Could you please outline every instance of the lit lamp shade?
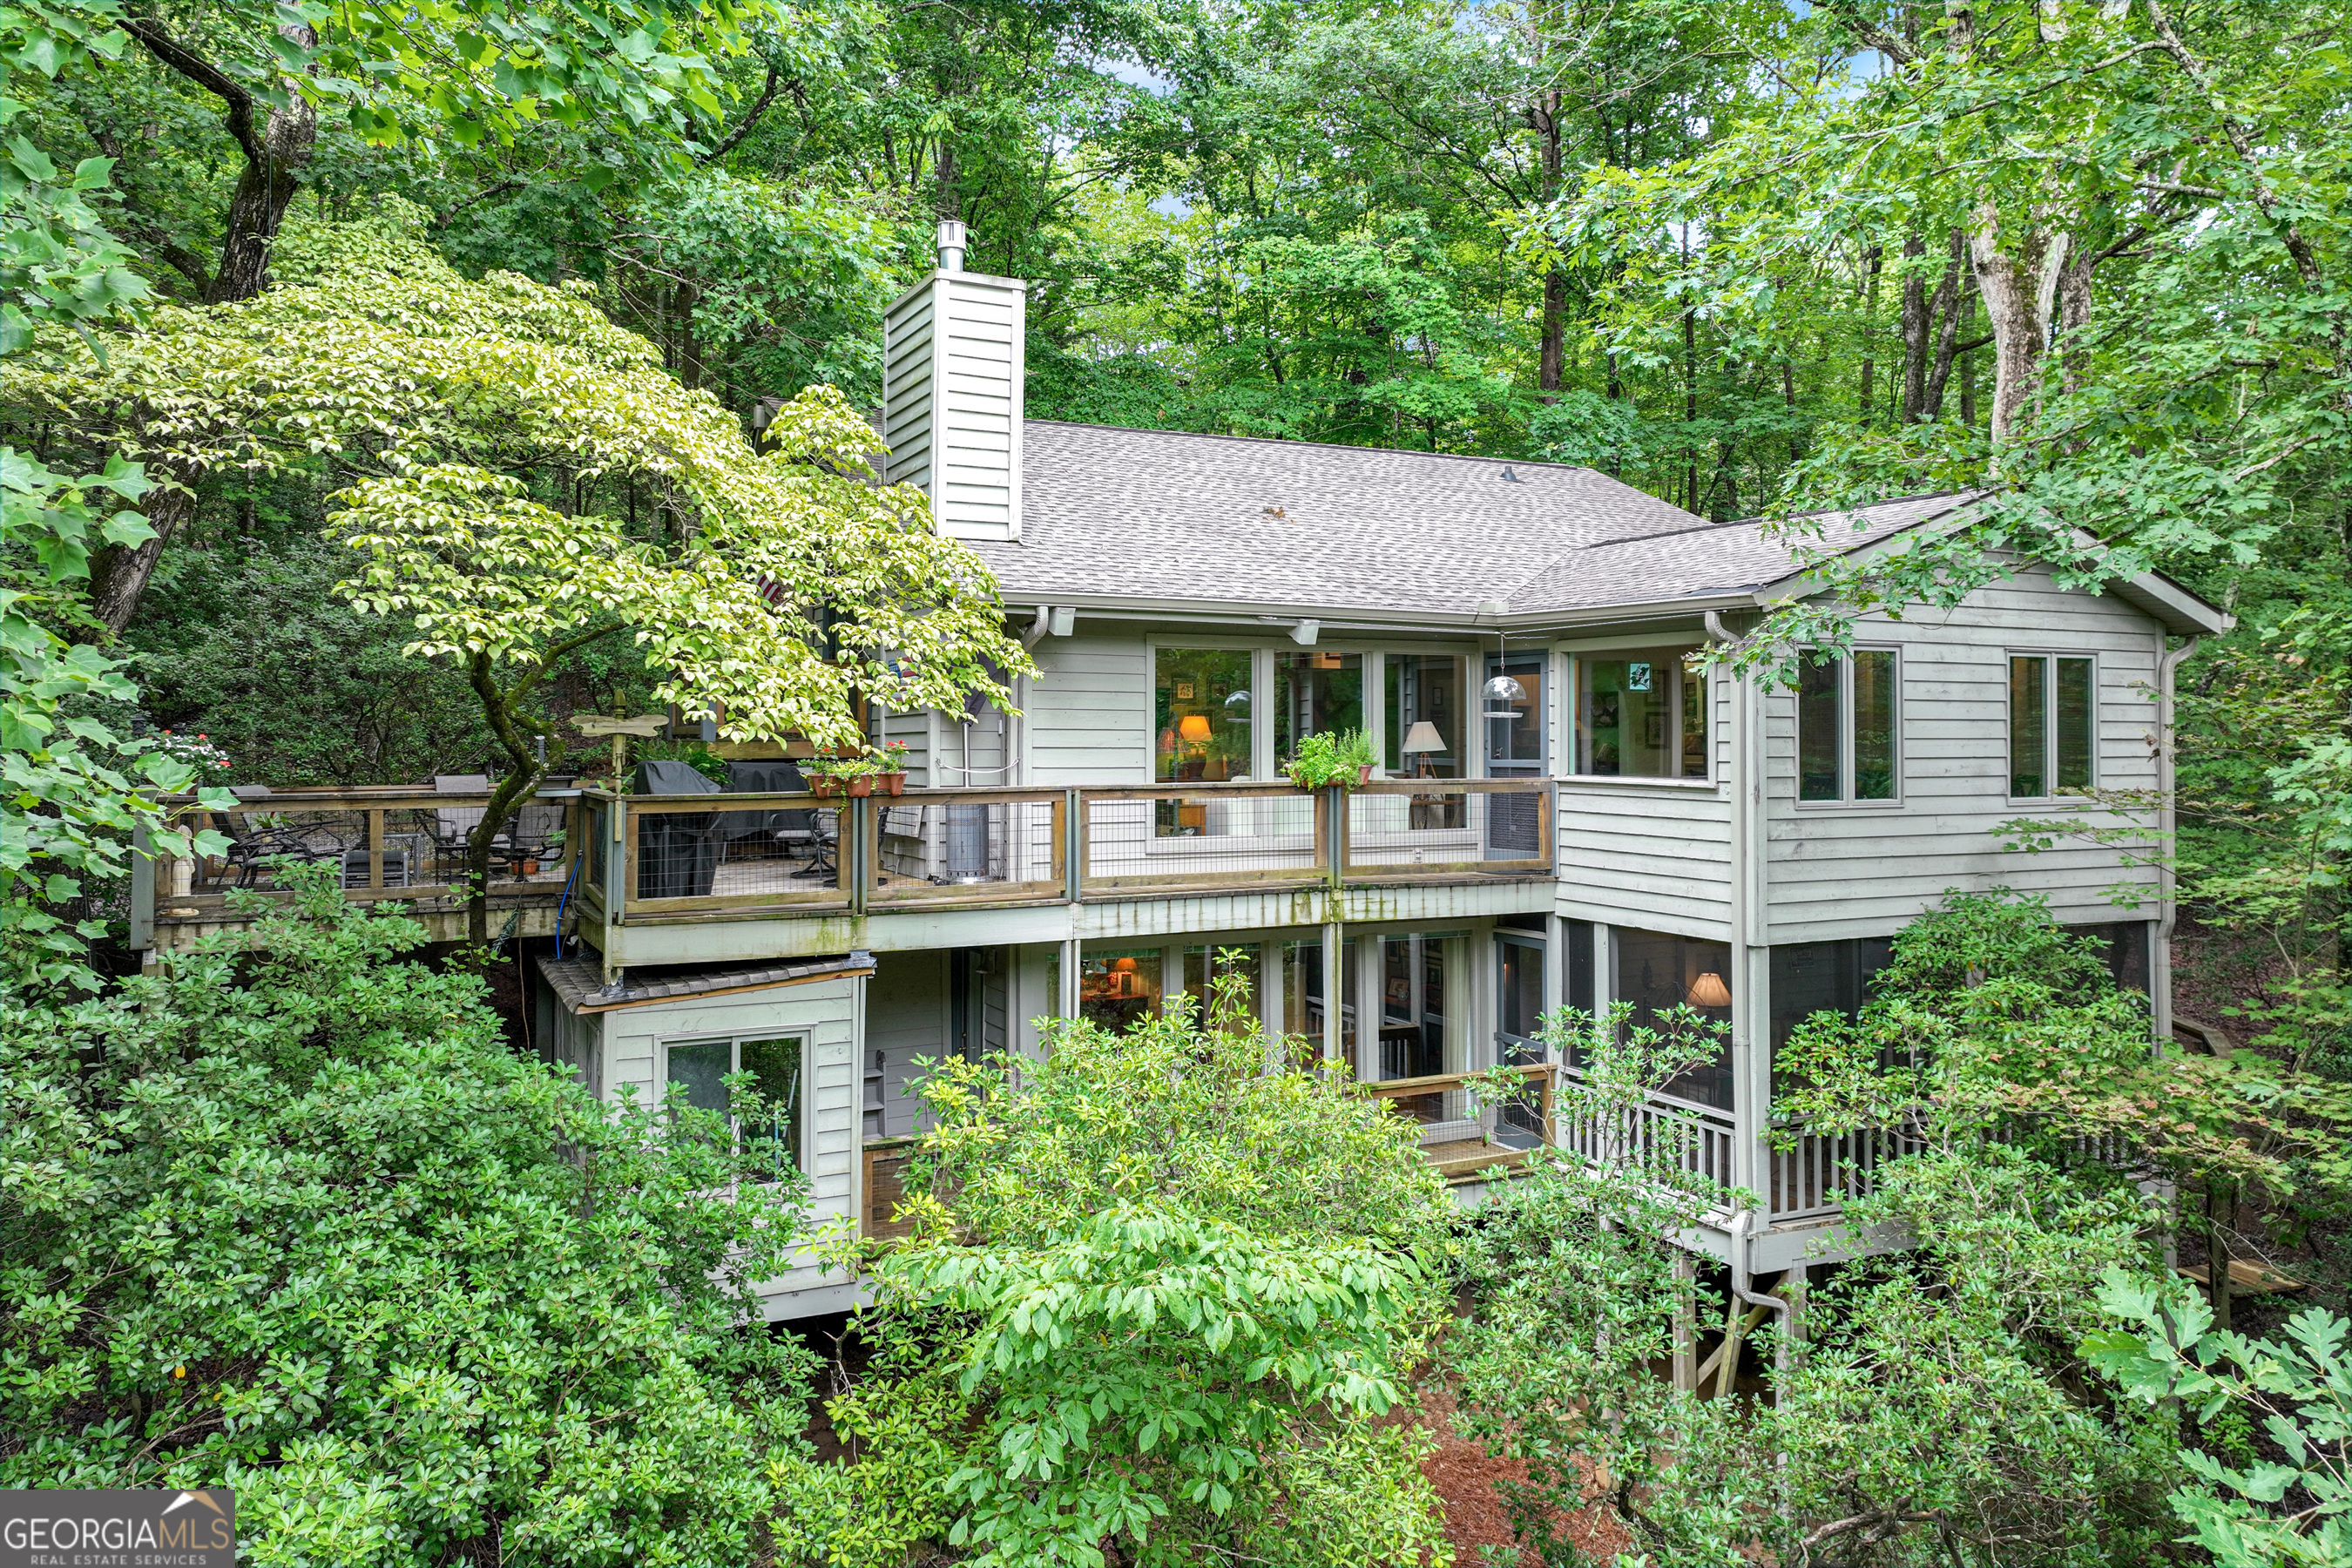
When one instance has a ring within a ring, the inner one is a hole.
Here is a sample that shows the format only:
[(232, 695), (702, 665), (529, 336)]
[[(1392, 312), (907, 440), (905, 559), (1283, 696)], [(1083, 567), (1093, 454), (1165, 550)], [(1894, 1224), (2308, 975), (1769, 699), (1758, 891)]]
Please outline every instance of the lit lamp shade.
[(1722, 1008), (1730, 1006), (1731, 997), (1725, 981), (1718, 974), (1709, 972), (1699, 974), (1688, 989), (1689, 1000), (1694, 1005), (1704, 1008)]
[(1115, 960), (1110, 966), (1114, 971), (1124, 973), (1133, 973), (1139, 968), (1137, 961), (1133, 956), (1124, 956)]
[(1445, 750), (1445, 744), (1435, 725), (1431, 721), (1425, 720), (1413, 722), (1401, 744), (1401, 752), (1406, 755), (1441, 752)]
[(1192, 743), (1205, 743), (1211, 737), (1211, 723), (1206, 714), (1194, 713), (1182, 716), (1178, 723), (1178, 734), (1182, 741)]

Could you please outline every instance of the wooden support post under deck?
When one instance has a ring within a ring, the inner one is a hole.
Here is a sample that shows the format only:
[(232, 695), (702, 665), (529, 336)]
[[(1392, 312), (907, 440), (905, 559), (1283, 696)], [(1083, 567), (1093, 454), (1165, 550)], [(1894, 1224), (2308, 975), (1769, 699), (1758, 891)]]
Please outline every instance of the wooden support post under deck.
[(1079, 1016), (1078, 993), (1080, 979), (1080, 941), (1075, 937), (1061, 942), (1058, 957), (1059, 972), (1057, 1016), (1065, 1019), (1075, 1019)]
[(1328, 1062), (1337, 1062), (1342, 1055), (1343, 1036), (1341, 1010), (1344, 994), (1343, 927), (1338, 922), (1325, 924), (1320, 946), (1321, 981), (1323, 1002), (1322, 1058)]
[(1674, 1389), (1683, 1393), (1696, 1393), (1700, 1382), (1696, 1348), (1696, 1260), (1691, 1254), (1677, 1250), (1673, 1265), (1676, 1283), (1673, 1328), (1672, 1373)]

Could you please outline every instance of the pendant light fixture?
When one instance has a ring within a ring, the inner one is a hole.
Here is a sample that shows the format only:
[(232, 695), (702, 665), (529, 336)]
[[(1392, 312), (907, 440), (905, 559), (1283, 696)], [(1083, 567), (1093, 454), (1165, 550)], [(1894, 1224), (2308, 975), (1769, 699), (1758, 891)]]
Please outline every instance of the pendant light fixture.
[[(1482, 687), (1486, 705), (1482, 717), (1490, 720), (1516, 721), (1519, 716), (1514, 705), (1527, 700), (1527, 693), (1522, 684), (1507, 673), (1504, 667), (1507, 662), (1507, 634), (1498, 623), (1497, 672)], [(1500, 616), (1508, 607), (1498, 601), (1488, 601), (1480, 606), (1482, 612)]]

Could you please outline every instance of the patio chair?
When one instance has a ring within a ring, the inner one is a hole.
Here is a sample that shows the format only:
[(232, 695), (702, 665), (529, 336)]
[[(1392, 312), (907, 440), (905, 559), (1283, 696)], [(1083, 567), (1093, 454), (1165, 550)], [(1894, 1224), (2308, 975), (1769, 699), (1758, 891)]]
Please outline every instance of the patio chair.
[[(470, 837), (486, 814), (486, 806), (446, 806), (435, 808), (426, 818), (425, 826), (446, 877), (464, 868), (467, 860)], [(433, 784), (436, 794), (488, 794), (493, 786), (487, 774), (436, 775)]]
[[(242, 812), (213, 813), (215, 825), (231, 842), (226, 859), (235, 874), (233, 885), (243, 889), (256, 886), (270, 863), (341, 862), (352, 845), (352, 836), (322, 823), (298, 825)], [(267, 799), (273, 794), (268, 785), (234, 785), (231, 792), (242, 802)]]

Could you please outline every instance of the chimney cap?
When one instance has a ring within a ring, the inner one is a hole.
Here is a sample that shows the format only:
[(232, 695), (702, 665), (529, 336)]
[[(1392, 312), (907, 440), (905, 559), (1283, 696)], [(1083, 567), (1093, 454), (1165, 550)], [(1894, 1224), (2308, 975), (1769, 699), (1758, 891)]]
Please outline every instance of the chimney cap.
[(949, 272), (962, 272), (966, 245), (966, 226), (961, 221), (944, 219), (939, 222), (937, 230), (938, 267), (940, 270)]

